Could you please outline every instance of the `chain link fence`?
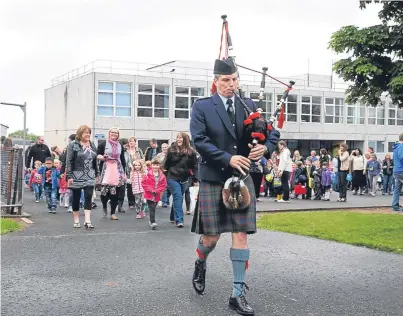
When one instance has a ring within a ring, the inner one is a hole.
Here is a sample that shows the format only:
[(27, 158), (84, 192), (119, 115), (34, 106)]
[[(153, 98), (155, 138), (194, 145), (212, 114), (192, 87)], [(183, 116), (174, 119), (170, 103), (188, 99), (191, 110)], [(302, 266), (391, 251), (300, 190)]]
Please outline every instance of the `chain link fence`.
[(23, 207), (23, 189), (24, 191), (23, 182), (23, 149), (9, 148), (2, 148), (0, 156), (0, 205), (2, 214), (21, 215)]

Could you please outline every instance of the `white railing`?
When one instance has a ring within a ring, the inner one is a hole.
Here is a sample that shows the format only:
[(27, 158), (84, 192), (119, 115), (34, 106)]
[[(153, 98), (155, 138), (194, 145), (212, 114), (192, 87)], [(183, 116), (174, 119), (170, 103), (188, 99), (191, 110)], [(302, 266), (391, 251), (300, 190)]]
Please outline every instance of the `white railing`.
[[(213, 73), (212, 69), (180, 66), (181, 61), (173, 61), (162, 64), (157, 64), (130, 62), (126, 62), (110, 60), (96, 60), (81, 67), (72, 70), (51, 80), (51, 87), (91, 73), (96, 72), (114, 74), (123, 74), (139, 76), (160, 77), (178, 79), (184, 79), (210, 82), (213, 77)], [(322, 90), (343, 92), (347, 89), (348, 84), (344, 82), (339, 82), (319, 81), (303, 79), (299, 77), (297, 78), (290, 77), (288, 78), (277, 78), (286, 83), (293, 78), (296, 82), (295, 89)], [(247, 70), (240, 69), (241, 85), (248, 85), (260, 86), (261, 76), (253, 73)], [(265, 84), (269, 87), (276, 87), (281, 85), (268, 77)]]

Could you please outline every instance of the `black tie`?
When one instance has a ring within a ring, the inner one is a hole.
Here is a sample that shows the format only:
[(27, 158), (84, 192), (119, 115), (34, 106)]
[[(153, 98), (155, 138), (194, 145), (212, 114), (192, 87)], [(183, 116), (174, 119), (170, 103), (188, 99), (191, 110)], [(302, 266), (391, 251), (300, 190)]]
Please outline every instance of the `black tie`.
[(232, 99), (228, 99), (226, 103), (228, 104), (227, 111), (229, 117), (232, 124), (235, 124), (235, 118), (234, 109), (232, 105), (233, 103)]

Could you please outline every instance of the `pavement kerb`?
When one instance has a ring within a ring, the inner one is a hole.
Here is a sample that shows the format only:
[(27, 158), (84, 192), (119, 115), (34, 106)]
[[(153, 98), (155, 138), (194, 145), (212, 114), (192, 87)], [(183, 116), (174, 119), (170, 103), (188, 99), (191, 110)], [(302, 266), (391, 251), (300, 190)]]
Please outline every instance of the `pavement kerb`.
[(327, 211), (342, 210), (363, 209), (370, 209), (385, 208), (392, 207), (389, 205), (365, 206), (344, 206), (341, 204), (338, 206), (332, 206), (324, 208), (314, 208), (294, 209), (278, 209), (262, 210), (258, 210), (257, 213), (273, 213), (292, 212), (297, 212), (318, 211)]

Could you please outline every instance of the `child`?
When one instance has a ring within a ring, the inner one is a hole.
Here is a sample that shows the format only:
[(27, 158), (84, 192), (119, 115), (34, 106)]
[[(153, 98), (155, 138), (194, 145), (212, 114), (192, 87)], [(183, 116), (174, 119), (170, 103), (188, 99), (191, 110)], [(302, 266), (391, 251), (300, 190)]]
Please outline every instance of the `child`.
[(322, 195), (321, 176), (321, 172), (319, 159), (314, 162), (314, 166), (312, 169), (312, 174), (314, 181), (314, 193), (315, 195), (314, 200), (321, 200)]
[[(61, 169), (61, 161), (59, 159), (55, 158), (53, 162), (53, 163), (56, 168), (56, 169), (60, 171)], [(59, 185), (60, 180), (58, 180), (58, 185), (56, 197), (56, 198), (59, 202), (61, 197), (60, 194), (60, 183)], [(61, 204), (60, 206), (62, 206)]]
[(370, 156), (370, 160), (367, 162), (365, 170), (368, 175), (368, 179), (370, 186), (371, 190), (370, 194), (371, 196), (375, 197), (376, 192), (377, 188), (377, 181), (381, 170), (381, 166), (375, 154), (371, 154)]
[(135, 218), (140, 219), (145, 217), (144, 204), (144, 190), (142, 186), (142, 180), (145, 174), (144, 170), (143, 165), (140, 161), (136, 160), (137, 161), (134, 161), (130, 176), (130, 181), (132, 186), (132, 190), (134, 197), (134, 207), (136, 211), (137, 215)]
[[(307, 177), (306, 170), (303, 166), (303, 164), (301, 161), (297, 161), (296, 164), (296, 168), (294, 172), (294, 184), (297, 185), (301, 185), (306, 186), (307, 181)], [(298, 199), (299, 195), (300, 194), (295, 194), (293, 198)], [(305, 194), (303, 194), (301, 199), (305, 199)]]
[(329, 163), (327, 162), (322, 162), (321, 182), (322, 193), (323, 191), (324, 193), (324, 197), (322, 200), (326, 201), (330, 201), (330, 197), (331, 179), (331, 172), (329, 168), (328, 169)]
[(61, 208), (62, 207), (64, 203), (64, 207), (66, 208), (69, 208), (70, 204), (69, 197), (70, 196), (68, 187), (67, 186), (66, 173), (65, 173), (61, 175), (59, 183), (60, 204)]
[(148, 173), (152, 172), (151, 163), (151, 161), (147, 161), (145, 162), (146, 168), (146, 173)]
[(60, 178), (60, 171), (56, 169), (56, 168), (53, 164), (53, 159), (49, 157), (45, 161), (45, 166), (39, 167), (38, 173), (42, 175), (42, 182), (44, 189), (45, 194), (48, 208), (48, 212), (55, 214), (57, 206), (57, 200), (56, 196), (58, 185), (58, 178)]
[(265, 176), (265, 197), (269, 196), (270, 197), (275, 197), (275, 195), (273, 191), (273, 180), (274, 176), (273, 169), (273, 164), (271, 160), (269, 159), (266, 164), (267, 168), (267, 173)]
[(312, 171), (312, 163), (311, 159), (307, 158), (305, 162), (306, 166), (305, 166), (307, 178), (308, 178), (306, 186), (307, 192), (306, 196), (306, 200), (310, 200), (312, 196), (312, 190), (314, 186)]
[(30, 185), (33, 189), (35, 196), (35, 202), (38, 203), (42, 197), (42, 193), (43, 189), (42, 185), (43, 179), (42, 174), (38, 173), (38, 171), (41, 167), (42, 165), (41, 161), (35, 161), (34, 165), (35, 169), (31, 171), (30, 181)]
[(144, 196), (147, 201), (148, 206), (149, 210), (150, 222), (149, 221), (150, 226), (153, 230), (156, 229), (157, 225), (155, 221), (155, 212), (156, 206), (160, 199), (162, 192), (166, 189), (167, 185), (166, 177), (162, 172), (160, 168), (160, 161), (155, 159), (151, 163), (151, 171), (144, 176), (142, 180), (142, 186), (144, 190)]

